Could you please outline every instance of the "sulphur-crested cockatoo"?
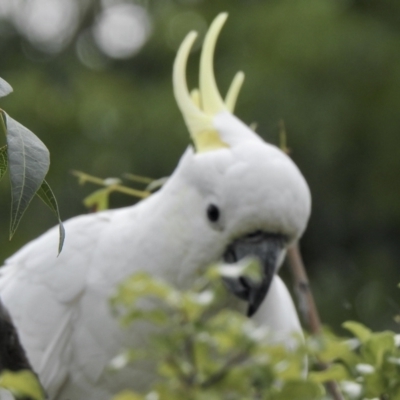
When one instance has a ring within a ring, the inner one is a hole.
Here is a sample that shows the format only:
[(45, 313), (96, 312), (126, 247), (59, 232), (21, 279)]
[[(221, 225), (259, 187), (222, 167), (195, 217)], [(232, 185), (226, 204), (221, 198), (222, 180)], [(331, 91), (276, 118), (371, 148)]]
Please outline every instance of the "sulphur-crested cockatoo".
[(58, 235), (56, 227), (27, 245), (7, 260), (1, 271), (0, 292), (18, 330), (29, 359), (52, 400), (103, 400), (125, 387), (144, 389), (152, 379), (151, 367), (144, 364), (111, 375), (107, 370), (108, 363), (122, 347), (142, 346), (149, 333), (139, 328), (128, 334), (110, 314), (108, 300), (117, 284), (135, 272), (144, 271), (182, 288), (189, 287), (196, 272), (219, 260), (231, 263), (250, 255), (259, 257), (263, 271), (263, 281), (256, 284), (245, 279), (227, 279), (227, 287), (248, 303), (248, 315), (266, 325), (274, 332), (283, 336), (300, 329), (297, 315), (287, 289), (276, 273), (287, 247), (301, 236), (306, 226), (310, 211), (310, 193), (304, 178), (290, 158), (275, 146), (268, 144), (233, 114), (233, 109), (244, 75), (240, 71), (235, 77), (224, 101), (219, 94), (213, 72), (213, 55), (217, 37), (226, 19), (227, 14), (220, 14), (211, 25), (204, 42), (200, 62), (199, 90), (188, 93), (185, 75), (187, 59), (196, 36), (195, 32), (189, 32), (178, 51), (173, 69), (174, 94), (194, 143), (186, 150), (169, 180), (157, 193), (131, 207), (75, 217), (65, 223), (67, 235), (62, 253), (56, 258)]

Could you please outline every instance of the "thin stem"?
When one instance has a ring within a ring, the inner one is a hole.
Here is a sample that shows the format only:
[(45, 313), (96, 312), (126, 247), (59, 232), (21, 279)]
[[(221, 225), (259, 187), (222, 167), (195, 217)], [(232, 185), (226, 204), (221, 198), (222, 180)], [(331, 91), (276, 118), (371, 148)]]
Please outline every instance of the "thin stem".
[(287, 137), (285, 124), (283, 119), (282, 118), (279, 122), (279, 137), (280, 147), (283, 152), (287, 154), (290, 154), (290, 150), (287, 146)]
[(109, 188), (113, 191), (115, 191), (130, 195), (135, 197), (144, 198), (148, 197), (151, 193), (146, 191), (142, 191), (130, 188), (120, 185), (113, 185)]
[(94, 183), (101, 186), (106, 186), (103, 179), (99, 178), (93, 176), (80, 171), (74, 170), (71, 171), (72, 175), (73, 175), (79, 178), (79, 183), (83, 185), (84, 183), (89, 182)]
[(299, 309), (304, 321), (309, 328), (312, 334), (317, 335), (321, 332), (321, 323), (315, 302), (311, 290), (308, 278), (300, 252), (298, 244), (297, 243), (288, 249), (288, 258), (294, 280), (294, 285), (299, 304)]
[(110, 184), (105, 180), (93, 176), (80, 171), (74, 170), (70, 172), (79, 179), (79, 183), (82, 184), (89, 182), (102, 186), (108, 187), (110, 192), (115, 191), (130, 195), (135, 197), (144, 198), (148, 197), (151, 193), (147, 191), (143, 191), (130, 188), (122, 185), (116, 184)]
[(125, 173), (123, 176), (128, 179), (135, 182), (141, 183), (148, 184), (152, 183), (155, 179), (150, 178), (129, 173)]

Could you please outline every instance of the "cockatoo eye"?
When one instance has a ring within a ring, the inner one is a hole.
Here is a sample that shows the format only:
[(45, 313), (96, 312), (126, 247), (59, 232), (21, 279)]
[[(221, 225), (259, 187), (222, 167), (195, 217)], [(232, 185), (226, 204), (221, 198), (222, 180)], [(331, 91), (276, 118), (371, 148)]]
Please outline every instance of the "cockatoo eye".
[(213, 204), (209, 204), (207, 208), (207, 215), (208, 219), (212, 222), (217, 222), (220, 216), (220, 212), (219, 208), (215, 205)]

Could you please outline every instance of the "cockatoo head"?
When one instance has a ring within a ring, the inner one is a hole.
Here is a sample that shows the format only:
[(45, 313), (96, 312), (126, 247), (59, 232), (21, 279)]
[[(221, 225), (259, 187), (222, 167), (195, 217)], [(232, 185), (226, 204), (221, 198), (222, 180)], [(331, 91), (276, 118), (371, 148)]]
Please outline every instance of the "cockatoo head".
[(189, 32), (178, 51), (173, 70), (174, 94), (194, 143), (183, 156), (173, 175), (190, 188), (193, 196), (188, 196), (191, 221), (196, 228), (196, 243), (192, 251), (198, 251), (197, 257), (203, 261), (212, 262), (221, 259), (230, 264), (249, 256), (259, 257), (263, 270), (263, 280), (256, 283), (246, 278), (226, 279), (227, 285), (236, 295), (249, 303), (248, 314), (252, 315), (263, 301), (273, 277), (283, 258), (286, 248), (300, 237), (306, 226), (310, 214), (311, 200), (309, 189), (301, 173), (289, 157), (276, 147), (267, 143), (234, 115), (233, 108), (245, 75), (241, 72), (237, 73), (225, 99), (221, 98), (215, 82), (213, 70), (213, 55), (217, 37), (227, 17), (227, 13), (221, 13), (213, 22), (205, 38), (200, 61), (199, 90), (188, 91), (185, 77), (187, 59), (196, 36), (196, 32)]

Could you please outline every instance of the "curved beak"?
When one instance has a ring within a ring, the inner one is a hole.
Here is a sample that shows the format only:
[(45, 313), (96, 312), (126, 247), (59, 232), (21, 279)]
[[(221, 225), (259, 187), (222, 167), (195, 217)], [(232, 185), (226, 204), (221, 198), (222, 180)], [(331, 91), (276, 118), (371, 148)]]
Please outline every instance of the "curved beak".
[(277, 265), (280, 255), (284, 249), (286, 240), (285, 236), (278, 234), (274, 234), (258, 231), (233, 241), (228, 247), (223, 256), (224, 261), (229, 264), (235, 263), (240, 260), (246, 257), (255, 257), (260, 261), (261, 267), (261, 280), (255, 281), (246, 276), (242, 276), (238, 278), (223, 278), (226, 285), (236, 296), (248, 302), (248, 308), (247, 315), (250, 317), (255, 313), (265, 298), (277, 268)]

